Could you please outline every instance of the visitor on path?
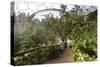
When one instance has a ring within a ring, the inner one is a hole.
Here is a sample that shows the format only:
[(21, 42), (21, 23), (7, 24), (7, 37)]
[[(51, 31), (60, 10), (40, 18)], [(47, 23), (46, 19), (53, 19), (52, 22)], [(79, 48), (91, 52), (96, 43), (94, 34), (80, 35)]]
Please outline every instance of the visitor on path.
[(68, 47), (72, 48), (73, 44), (73, 40), (72, 40), (68, 38), (67, 41), (67, 47)]
[(64, 50), (67, 46), (67, 42), (64, 41), (64, 39), (62, 39), (62, 44), (61, 42), (60, 47), (61, 51), (65, 51)]
[(57, 37), (56, 40), (57, 44), (60, 45), (60, 50), (63, 51), (67, 46), (67, 42), (65, 42), (63, 38), (59, 37)]

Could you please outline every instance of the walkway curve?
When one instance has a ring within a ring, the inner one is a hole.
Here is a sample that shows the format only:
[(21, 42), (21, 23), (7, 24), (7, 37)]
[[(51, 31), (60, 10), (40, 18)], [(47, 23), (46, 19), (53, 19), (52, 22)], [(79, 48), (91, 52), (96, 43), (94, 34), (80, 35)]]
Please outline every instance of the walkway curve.
[(65, 63), (74, 62), (74, 60), (72, 50), (71, 48), (67, 48), (63, 51), (65, 52), (61, 52), (63, 53), (61, 54), (60, 55), (58, 58), (54, 59), (52, 59), (46, 62), (46, 64), (55, 63)]

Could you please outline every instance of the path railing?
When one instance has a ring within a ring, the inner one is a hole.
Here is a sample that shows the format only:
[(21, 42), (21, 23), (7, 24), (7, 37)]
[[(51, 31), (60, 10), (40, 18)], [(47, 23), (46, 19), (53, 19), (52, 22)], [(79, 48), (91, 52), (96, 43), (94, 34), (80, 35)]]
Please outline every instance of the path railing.
[(43, 46), (32, 48), (28, 49), (30, 50), (22, 51), (18, 52), (14, 54), (14, 59), (13, 57), (14, 61), (14, 64), (17, 65), (31, 64), (37, 64), (42, 63), (48, 60), (49, 59), (51, 59), (57, 57), (59, 55), (60, 51), (59, 52), (60, 47), (59, 46), (61, 45), (45, 45), (47, 46)]

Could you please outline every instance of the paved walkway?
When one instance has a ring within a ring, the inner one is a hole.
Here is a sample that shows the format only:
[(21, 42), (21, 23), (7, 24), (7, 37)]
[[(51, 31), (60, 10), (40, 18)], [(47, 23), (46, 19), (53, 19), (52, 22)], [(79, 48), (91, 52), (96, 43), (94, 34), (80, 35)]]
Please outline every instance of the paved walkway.
[(52, 59), (46, 62), (47, 64), (54, 63), (67, 63), (65, 62), (69, 63), (70, 62), (74, 62), (74, 60), (71, 48), (66, 48), (66, 50), (64, 50), (64, 51), (58, 58), (54, 59)]

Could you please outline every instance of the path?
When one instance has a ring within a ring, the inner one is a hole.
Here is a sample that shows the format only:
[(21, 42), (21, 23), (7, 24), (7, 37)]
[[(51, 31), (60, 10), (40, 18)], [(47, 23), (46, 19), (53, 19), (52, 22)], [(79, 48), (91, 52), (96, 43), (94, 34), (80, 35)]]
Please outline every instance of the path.
[(66, 48), (66, 50), (64, 50), (64, 51), (58, 58), (54, 59), (52, 59), (46, 62), (47, 64), (50, 63), (48, 64), (53, 63), (64, 63), (68, 62), (66, 63), (70, 62), (74, 62), (73, 56), (71, 48)]

